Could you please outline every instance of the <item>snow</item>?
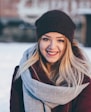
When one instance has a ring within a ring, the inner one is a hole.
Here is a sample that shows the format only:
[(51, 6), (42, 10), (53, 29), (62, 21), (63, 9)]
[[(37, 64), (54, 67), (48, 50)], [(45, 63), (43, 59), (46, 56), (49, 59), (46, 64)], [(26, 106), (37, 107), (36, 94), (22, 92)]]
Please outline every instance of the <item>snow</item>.
[[(23, 53), (25, 50), (33, 45), (33, 43), (0, 43), (0, 112), (9, 112), (9, 105), (10, 95), (10, 91), (12, 76), (14, 69), (15, 66), (18, 65)], [(81, 46), (82, 48), (88, 56), (90, 59), (91, 61), (91, 48), (86, 48)]]
[(12, 76), (14, 69), (14, 68), (18, 63), (19, 65), (19, 61), (23, 53), (26, 49), (32, 45), (33, 44), (25, 44), (13, 43), (9, 43), (3, 44), (5, 43), (0, 43), (0, 112), (9, 112), (9, 105), (10, 93), (10, 89)]

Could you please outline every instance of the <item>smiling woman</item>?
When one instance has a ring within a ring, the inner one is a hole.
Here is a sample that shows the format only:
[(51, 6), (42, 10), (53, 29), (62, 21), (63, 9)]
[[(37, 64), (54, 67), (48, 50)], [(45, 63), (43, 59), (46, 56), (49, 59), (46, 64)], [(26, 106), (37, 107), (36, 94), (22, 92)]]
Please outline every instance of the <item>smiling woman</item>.
[(10, 106), (10, 112), (82, 112), (90, 112), (91, 110), (91, 81), (90, 77), (91, 74), (89, 62), (90, 61), (85, 58), (84, 54), (78, 46), (76, 42), (74, 42), (74, 37), (75, 25), (71, 18), (68, 15), (61, 11), (57, 10), (52, 10), (43, 14), (35, 23), (38, 42), (31, 48), (27, 49), (24, 53), (19, 65), (16, 68), (13, 77), (11, 89)]
[(52, 63), (54, 63), (58, 61), (63, 55), (65, 51), (66, 45), (66, 37), (65, 39), (64, 35), (61, 34), (56, 32), (50, 32), (42, 36), (39, 42), (39, 46), (40, 52), (46, 60), (47, 62), (51, 64)]

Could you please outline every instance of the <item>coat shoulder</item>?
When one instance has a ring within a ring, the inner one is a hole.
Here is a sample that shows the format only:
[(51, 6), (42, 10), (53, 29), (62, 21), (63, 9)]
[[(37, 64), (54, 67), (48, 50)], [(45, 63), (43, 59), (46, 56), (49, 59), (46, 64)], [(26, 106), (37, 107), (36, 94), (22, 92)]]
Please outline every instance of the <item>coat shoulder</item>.
[(24, 109), (23, 96), (22, 83), (21, 77), (19, 77), (19, 78), (15, 80), (15, 78), (17, 74), (17, 72), (19, 68), (19, 66), (16, 66), (13, 74), (11, 86), (10, 97), (10, 112), (25, 112)]
[(89, 84), (79, 95), (74, 101), (73, 99), (73, 106), (72, 107), (74, 111), (71, 112), (91, 112), (91, 79), (86, 77), (85, 78), (84, 82), (86, 83), (89, 82)]

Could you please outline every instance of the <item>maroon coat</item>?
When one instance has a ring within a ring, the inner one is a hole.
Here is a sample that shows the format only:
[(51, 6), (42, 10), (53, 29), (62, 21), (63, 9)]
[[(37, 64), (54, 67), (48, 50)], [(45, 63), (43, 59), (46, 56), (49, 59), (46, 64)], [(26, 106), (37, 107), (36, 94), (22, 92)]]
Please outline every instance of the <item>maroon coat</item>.
[[(84, 83), (86, 82), (90, 82), (90, 83), (76, 98), (72, 101), (64, 105), (60, 105), (53, 109), (52, 108), (52, 112), (91, 112), (91, 80), (89, 78), (85, 77), (84, 82)], [(24, 107), (23, 97), (22, 82), (21, 77), (20, 77), (16, 80), (13, 79), (15, 78), (18, 67), (18, 65), (15, 69), (14, 75), (13, 76), (11, 88), (10, 103), (10, 112), (25, 112)], [(39, 69), (37, 68), (40, 65), (37, 65), (37, 67), (35, 65), (33, 67), (34, 69), (33, 70), (31, 66), (29, 69), (33, 75), (31, 76), (35, 79), (38, 80), (38, 79), (34, 70), (35, 69), (37, 71), (37, 75), (39, 72), (40, 76), (39, 74), (40, 81), (41, 81), (48, 84), (52, 84), (52, 82), (48, 79), (46, 75), (42, 75), (45, 74), (42, 70), (43, 69)]]

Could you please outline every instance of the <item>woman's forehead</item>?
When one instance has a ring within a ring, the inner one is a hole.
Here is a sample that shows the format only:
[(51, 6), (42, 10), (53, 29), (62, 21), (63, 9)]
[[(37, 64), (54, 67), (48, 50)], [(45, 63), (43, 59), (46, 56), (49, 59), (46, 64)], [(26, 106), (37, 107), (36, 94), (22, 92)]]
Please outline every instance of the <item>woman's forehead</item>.
[(50, 32), (43, 35), (49, 37), (55, 37), (62, 38), (66, 37), (62, 34), (57, 32)]

